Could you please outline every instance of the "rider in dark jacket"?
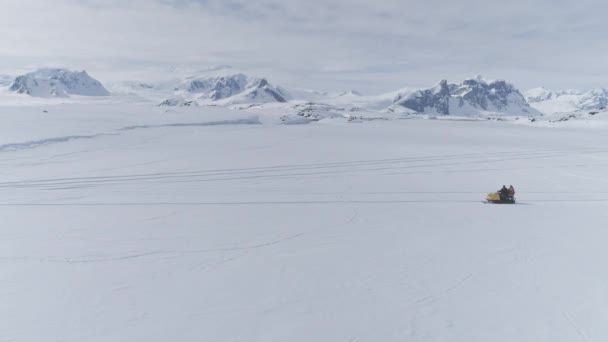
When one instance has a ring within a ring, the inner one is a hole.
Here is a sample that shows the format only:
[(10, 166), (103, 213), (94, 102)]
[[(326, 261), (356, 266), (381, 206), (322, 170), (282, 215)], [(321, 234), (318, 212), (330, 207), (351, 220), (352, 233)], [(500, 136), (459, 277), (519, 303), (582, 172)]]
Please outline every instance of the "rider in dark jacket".
[(507, 189), (505, 185), (503, 185), (501, 189), (498, 192), (500, 196), (501, 200), (503, 200), (507, 199), (509, 194), (509, 190)]

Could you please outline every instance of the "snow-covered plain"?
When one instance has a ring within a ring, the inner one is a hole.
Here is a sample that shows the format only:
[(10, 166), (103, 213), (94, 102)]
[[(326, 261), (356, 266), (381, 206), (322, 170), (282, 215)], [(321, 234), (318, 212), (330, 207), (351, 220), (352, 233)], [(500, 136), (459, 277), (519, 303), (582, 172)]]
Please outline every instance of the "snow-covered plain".
[[(601, 126), (571, 125), (567, 122), (542, 125), (492, 121), (424, 120), (386, 120), (351, 122), (341, 118), (327, 119), (305, 125), (284, 125), (279, 115), (203, 107), (168, 110), (150, 105), (100, 104), (9, 105), (0, 107), (1, 224), (0, 237), (0, 341), (291, 341), (441, 341), (460, 342), (483, 341), (600, 341), (608, 339), (608, 277), (606, 273), (608, 226), (608, 137)], [(518, 205), (492, 205), (480, 203), (486, 194), (504, 184), (517, 188)]]

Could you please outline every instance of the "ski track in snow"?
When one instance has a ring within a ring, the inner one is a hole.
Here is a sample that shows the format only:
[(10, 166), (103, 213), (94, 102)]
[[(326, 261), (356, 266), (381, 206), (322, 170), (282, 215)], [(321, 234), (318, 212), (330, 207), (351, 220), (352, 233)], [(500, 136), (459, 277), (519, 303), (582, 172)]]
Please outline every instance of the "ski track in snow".
[(438, 300), (442, 297), (446, 296), (458, 289), (461, 286), (474, 276), (471, 272), (457, 282), (446, 288), (437, 293), (438, 294), (426, 296), (415, 301), (414, 304), (422, 304)]
[(582, 330), (579, 325), (575, 323), (573, 319), (565, 312), (564, 311), (563, 315), (565, 319), (575, 330), (580, 337), (582, 342), (587, 342), (590, 340)]
[[(95, 133), (97, 134), (83, 135), (72, 135), (55, 137), (16, 143), (8, 143), (0, 145), (0, 152), (10, 152), (40, 147), (53, 144), (69, 142), (74, 140), (91, 139), (108, 136), (116, 136), (120, 133)], [(201, 127), (212, 126), (235, 125), (257, 125), (261, 124), (259, 118), (255, 117), (254, 118), (230, 120), (213, 121), (193, 123), (172, 123), (153, 125), (136, 125), (123, 127), (116, 130), (117, 131), (128, 131), (140, 129), (160, 128), (169, 127)], [(53, 156), (55, 157), (64, 156), (69, 154)]]
[(58, 137), (42, 139), (19, 143), (12, 143), (4, 144), (0, 145), (0, 152), (12, 151), (16, 151), (24, 149), (29, 149), (43, 146), (53, 144), (68, 142), (74, 140), (89, 139), (93, 139), (99, 137), (104, 136), (117, 135), (113, 134), (98, 133), (100, 134), (84, 135), (75, 135)]
[(203, 127), (207, 126), (230, 125), (257, 125), (261, 124), (259, 118), (255, 117), (253, 118), (245, 119), (227, 120), (206, 122), (190, 123), (173, 123), (153, 125), (136, 125), (124, 127), (119, 129), (119, 131), (124, 131), (140, 129), (158, 128), (167, 127)]
[[(572, 150), (545, 152), (505, 152), (482, 155), (452, 155), (437, 157), (407, 158), (383, 160), (375, 160), (311, 165), (275, 166), (255, 168), (193, 171), (161, 173), (138, 174), (114, 176), (104, 176), (25, 180), (17, 182), (0, 182), (0, 188), (12, 187), (19, 188), (44, 188), (59, 189), (78, 188), (138, 181), (159, 181), (173, 183), (232, 181), (255, 179), (273, 179), (289, 177), (325, 176), (329, 175), (371, 173), (379, 171), (414, 169), (432, 169), (415, 172), (407, 172), (377, 173), (383, 176), (423, 173), (446, 173), (503, 170), (516, 170), (522, 168), (506, 168), (494, 169), (490, 168), (457, 170), (434, 171), (437, 167), (501, 163), (509, 161), (544, 159), (577, 155), (582, 153), (589, 154), (608, 153), (608, 150), (598, 149)], [(443, 162), (444, 160), (474, 159), (469, 161)], [(394, 165), (392, 166), (366, 167), (370, 165)], [(584, 167), (585, 165), (570, 165), (570, 167)], [(315, 172), (306, 172), (313, 169)]]
[(153, 251), (134, 253), (126, 255), (103, 258), (85, 259), (87, 258), (64, 258), (60, 259), (55, 257), (42, 257), (38, 258), (32, 257), (21, 257), (17, 258), (5, 257), (0, 256), (0, 261), (28, 261), (75, 264), (96, 263), (104, 262), (127, 261), (156, 256), (162, 256), (167, 258), (172, 257), (188, 256), (197, 254), (216, 253), (243, 251), (248, 251), (275, 246), (291, 240), (296, 239), (306, 234), (301, 233), (266, 242), (249, 245), (209, 249), (187, 250), (169, 250)]

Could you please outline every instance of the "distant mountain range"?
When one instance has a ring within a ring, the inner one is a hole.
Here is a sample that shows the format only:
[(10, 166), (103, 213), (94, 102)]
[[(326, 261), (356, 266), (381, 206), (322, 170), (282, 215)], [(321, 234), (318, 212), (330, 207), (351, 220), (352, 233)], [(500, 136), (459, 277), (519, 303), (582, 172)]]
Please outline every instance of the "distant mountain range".
[(161, 105), (170, 106), (192, 105), (193, 101), (202, 104), (221, 104), (226, 105), (264, 103), (278, 103), (301, 100), (317, 102), (338, 106), (355, 105), (362, 109), (384, 110), (416, 114), (461, 115), (474, 115), (482, 113), (502, 113), (514, 115), (536, 115), (540, 113), (529, 106), (521, 93), (510, 84), (504, 81), (487, 82), (480, 78), (470, 79), (458, 84), (449, 84), (445, 79), (432, 88), (419, 90), (406, 90), (375, 96), (364, 96), (356, 90), (347, 91), (333, 96), (326, 93), (303, 94), (300, 92), (295, 95), (288, 90), (271, 85), (265, 78), (251, 78), (241, 73), (218, 77), (199, 77), (188, 79), (174, 88), (176, 95), (161, 103)]
[(608, 105), (608, 90), (601, 88), (595, 89), (585, 92), (581, 92), (572, 90), (562, 91), (553, 91), (539, 86), (524, 93), (529, 104), (543, 113), (572, 112), (582, 110), (597, 110), (606, 108)]
[[(453, 83), (443, 80), (432, 87), (424, 89), (404, 89), (393, 92), (371, 96), (363, 95), (354, 89), (333, 95), (326, 92), (287, 89), (274, 85), (265, 77), (254, 77), (224, 69), (206, 71), (196, 76), (160, 82), (139, 82), (129, 81), (113, 84), (111, 88), (115, 95), (139, 97), (163, 106), (185, 106), (214, 105), (244, 108), (249, 105), (279, 104), (288, 102), (301, 103), (317, 103), (353, 111), (364, 110), (417, 114), (446, 115), (465, 115), (496, 114), (533, 116), (543, 113), (568, 112), (605, 108), (608, 104), (608, 91), (600, 88), (585, 92), (569, 91), (553, 91), (538, 87), (522, 93), (505, 80), (487, 81), (479, 77), (467, 79), (460, 83)], [(7, 86), (10, 91), (36, 97), (111, 96), (110, 92), (97, 80), (88, 75), (85, 71), (72, 71), (64, 69), (40, 69), (14, 78), (0, 75), (0, 86)]]
[(206, 76), (188, 78), (174, 88), (177, 98), (189, 100), (200, 101), (204, 104), (212, 102), (227, 105), (278, 102), (286, 102), (291, 99), (290, 95), (285, 91), (269, 83), (266, 78), (250, 77), (240, 73), (235, 74), (219, 76), (204, 77)]

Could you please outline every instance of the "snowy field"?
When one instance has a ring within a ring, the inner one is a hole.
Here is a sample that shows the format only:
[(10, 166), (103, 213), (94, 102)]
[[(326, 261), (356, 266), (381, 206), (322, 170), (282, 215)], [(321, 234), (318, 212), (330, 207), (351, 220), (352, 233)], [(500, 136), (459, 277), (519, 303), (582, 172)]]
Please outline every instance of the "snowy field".
[[(608, 136), (603, 129), (573, 125), (547, 127), (490, 121), (402, 120), (351, 122), (339, 118), (302, 125), (284, 125), (276, 116), (209, 108), (169, 111), (139, 105), (47, 105), (0, 107), (0, 213), (2, 220), (0, 235), (0, 341), (53, 341), (76, 342), (121, 341), (283, 341), (296, 342), (431, 341), (472, 342), (605, 341), (608, 337), (608, 248)], [(481, 202), (487, 193), (505, 184), (516, 186), (518, 205), (489, 205)]]

